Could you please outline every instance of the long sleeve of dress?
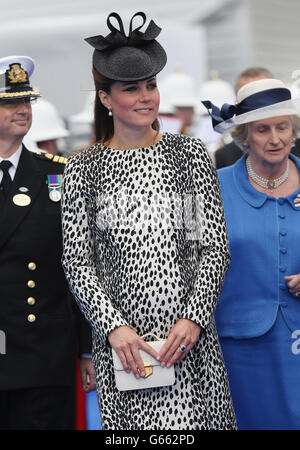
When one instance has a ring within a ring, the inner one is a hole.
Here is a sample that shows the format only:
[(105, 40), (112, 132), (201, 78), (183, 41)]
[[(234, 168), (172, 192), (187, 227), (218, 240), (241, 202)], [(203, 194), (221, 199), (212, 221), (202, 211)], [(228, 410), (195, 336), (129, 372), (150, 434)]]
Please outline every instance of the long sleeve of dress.
[(193, 290), (188, 297), (185, 308), (183, 312), (183, 317), (194, 321), (199, 324), (201, 328), (206, 328), (212, 320), (217, 303), (230, 262), (230, 256), (226, 225), (225, 221), (219, 182), (216, 171), (208, 154), (202, 145), (199, 140), (198, 149), (193, 148), (192, 152), (193, 160), (193, 178), (194, 196), (197, 207), (197, 230), (200, 237), (199, 244), (201, 248), (201, 257), (197, 275), (195, 279)]
[(103, 288), (99, 274), (96, 269), (96, 258), (90, 226), (88, 222), (87, 200), (85, 196), (83, 175), (85, 167), (84, 164), (84, 156), (77, 155), (69, 160), (65, 168), (62, 202), (62, 212), (63, 240), (64, 248), (62, 262), (65, 273), (67, 279), (71, 290), (80, 308), (92, 327), (102, 345), (105, 345), (108, 334), (117, 327), (128, 324), (117, 309), (113, 305), (111, 300)]

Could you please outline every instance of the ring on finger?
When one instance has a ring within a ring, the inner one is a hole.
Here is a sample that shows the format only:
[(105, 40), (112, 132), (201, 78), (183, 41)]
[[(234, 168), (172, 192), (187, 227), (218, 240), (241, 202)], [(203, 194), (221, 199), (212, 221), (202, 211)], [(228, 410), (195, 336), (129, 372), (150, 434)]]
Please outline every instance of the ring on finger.
[(183, 353), (184, 353), (185, 349), (186, 351), (186, 346), (184, 345), (180, 345), (182, 346), (179, 346), (178, 350)]

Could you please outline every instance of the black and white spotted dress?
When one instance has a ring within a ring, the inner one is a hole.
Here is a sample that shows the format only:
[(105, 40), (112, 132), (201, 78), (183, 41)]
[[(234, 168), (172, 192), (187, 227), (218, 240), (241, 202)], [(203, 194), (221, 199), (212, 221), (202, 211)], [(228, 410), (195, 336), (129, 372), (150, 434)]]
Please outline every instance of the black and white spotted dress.
[[(205, 148), (198, 139), (166, 133), (154, 147), (125, 150), (116, 150), (98, 144), (70, 158), (65, 169), (62, 207), (64, 242), (63, 266), (71, 289), (79, 305), (93, 328), (93, 359), (95, 367), (97, 392), (100, 405), (103, 429), (128, 430), (164, 430), (235, 429), (235, 419), (224, 364), (217, 337), (213, 314), (230, 260), (226, 229), (217, 176)], [(180, 317), (195, 321), (202, 329), (199, 339), (185, 359), (175, 365), (176, 382), (173, 386), (123, 392), (118, 391), (115, 385), (111, 351), (107, 335), (118, 326), (129, 325), (141, 336), (150, 332), (163, 339), (167, 338), (171, 328)]]

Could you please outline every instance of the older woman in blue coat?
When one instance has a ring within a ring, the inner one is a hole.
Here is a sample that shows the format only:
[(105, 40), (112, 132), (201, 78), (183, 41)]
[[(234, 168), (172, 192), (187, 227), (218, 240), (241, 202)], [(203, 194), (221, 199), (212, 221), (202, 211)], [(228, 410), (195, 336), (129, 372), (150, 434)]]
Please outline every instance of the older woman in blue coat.
[(218, 171), (221, 186), (231, 252), (231, 265), (227, 274), (216, 312), (216, 321), (222, 349), (228, 373), (231, 391), (239, 429), (300, 429), (300, 282), (300, 161), (290, 153), (297, 131), (295, 115), (300, 113), (300, 99), (291, 99), (291, 93), (280, 80), (266, 79), (248, 83), (239, 90), (236, 105), (223, 105), (221, 111), (208, 101), (203, 102), (211, 112), (214, 129), (222, 133), (234, 127), (232, 134), (235, 140), (245, 151), (245, 155), (235, 164)]

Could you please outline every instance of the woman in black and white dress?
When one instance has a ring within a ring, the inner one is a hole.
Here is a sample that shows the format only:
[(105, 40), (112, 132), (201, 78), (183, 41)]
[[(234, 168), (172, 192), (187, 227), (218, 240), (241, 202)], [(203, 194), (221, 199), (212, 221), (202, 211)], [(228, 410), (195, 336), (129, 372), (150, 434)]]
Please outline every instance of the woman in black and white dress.
[[(185, 136), (160, 133), (157, 120), (159, 99), (156, 75), (166, 64), (165, 52), (155, 39), (161, 30), (151, 21), (145, 33), (131, 27), (136, 16), (142, 17), (144, 26), (146, 18), (144, 13), (138, 13), (131, 19), (129, 36), (125, 35), (121, 18), (115, 13), (111, 13), (107, 22), (111, 32), (106, 38), (100, 35), (86, 40), (94, 46), (93, 71), (96, 91), (95, 108), (95, 145), (69, 159), (64, 176), (63, 215), (64, 249), (63, 264), (72, 292), (93, 329), (93, 356), (103, 429), (183, 429), (235, 429), (235, 419), (231, 401), (226, 372), (215, 329), (214, 312), (230, 259), (225, 222), (217, 177), (210, 159), (201, 141)], [(111, 346), (117, 352), (125, 370), (130, 371), (138, 378), (144, 376), (144, 368), (139, 350), (145, 351), (158, 360), (162, 366), (175, 366), (175, 385), (121, 392), (117, 389), (114, 377)], [(158, 354), (142, 337), (149, 332), (166, 341)], [(119, 22), (119, 31), (112, 25), (111, 17)]]

